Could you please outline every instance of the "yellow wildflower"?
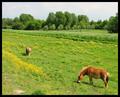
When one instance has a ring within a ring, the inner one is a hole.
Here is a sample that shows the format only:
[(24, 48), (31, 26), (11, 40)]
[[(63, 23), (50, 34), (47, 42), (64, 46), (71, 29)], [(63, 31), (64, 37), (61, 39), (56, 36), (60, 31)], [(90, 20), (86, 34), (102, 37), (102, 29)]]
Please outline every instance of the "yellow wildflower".
[(28, 63), (23, 61), (15, 55), (7, 51), (5, 51), (3, 50), (4, 55), (5, 54), (8, 59), (10, 59), (10, 61), (16, 65), (17, 69), (25, 69), (26, 71), (30, 71), (40, 75), (42, 75), (46, 77), (47, 77), (45, 73), (43, 71), (41, 67), (37, 67), (37, 66), (32, 64), (28, 64)]

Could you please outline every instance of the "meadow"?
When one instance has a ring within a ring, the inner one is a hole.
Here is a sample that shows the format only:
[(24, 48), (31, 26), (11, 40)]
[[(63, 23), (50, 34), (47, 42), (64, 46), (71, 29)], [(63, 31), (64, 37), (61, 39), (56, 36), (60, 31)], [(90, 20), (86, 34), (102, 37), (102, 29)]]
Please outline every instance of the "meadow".
[[(118, 93), (118, 34), (111, 34), (104, 30), (87, 30), (77, 31), (73, 30), (67, 31), (33, 31), (27, 30), (29, 31), (21, 30), (2, 30), (2, 95), (14, 95), (16, 90), (21, 90), (24, 92), (20, 95), (117, 95)], [(93, 81), (94, 85), (89, 84), (89, 79), (86, 75), (80, 83), (76, 83), (77, 78), (82, 67), (89, 65), (104, 68), (110, 73), (110, 79), (108, 84), (108, 88), (104, 88), (104, 82), (100, 79), (94, 79)], [(32, 52), (30, 56), (25, 56), (25, 48), (28, 46), (32, 48)]]

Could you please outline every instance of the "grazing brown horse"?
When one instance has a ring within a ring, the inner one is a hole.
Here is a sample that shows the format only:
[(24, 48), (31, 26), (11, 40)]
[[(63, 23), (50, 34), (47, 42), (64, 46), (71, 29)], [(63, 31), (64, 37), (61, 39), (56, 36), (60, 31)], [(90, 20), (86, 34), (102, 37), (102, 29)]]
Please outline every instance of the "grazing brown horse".
[(26, 55), (30, 55), (30, 54), (32, 50), (30, 47), (27, 47), (26, 50)]
[(107, 87), (108, 87), (109, 73), (105, 70), (100, 68), (96, 68), (91, 66), (88, 66), (84, 67), (80, 72), (80, 76), (79, 74), (77, 82), (79, 83), (81, 79), (82, 81), (84, 75), (85, 77), (85, 75), (89, 76), (90, 83), (93, 84), (92, 78), (98, 79), (99, 78), (103, 80), (106, 88)]

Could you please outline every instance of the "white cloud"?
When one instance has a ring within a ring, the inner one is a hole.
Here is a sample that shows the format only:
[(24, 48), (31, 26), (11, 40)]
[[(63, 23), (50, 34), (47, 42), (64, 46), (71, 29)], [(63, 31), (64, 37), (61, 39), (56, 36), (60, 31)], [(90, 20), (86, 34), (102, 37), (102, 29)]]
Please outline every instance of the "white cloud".
[(70, 3), (66, 2), (58, 2), (60, 3), (54, 2), (3, 2), (2, 5), (2, 16), (4, 17), (8, 17), (13, 18), (20, 15), (22, 13), (28, 13), (32, 15), (36, 18), (45, 18), (43, 19), (47, 18), (49, 12), (53, 12), (55, 13), (57, 11), (68, 11), (76, 14), (76, 15), (80, 14), (84, 14), (88, 16), (91, 19), (96, 19), (94, 20), (102, 19), (106, 19), (113, 15), (115, 15), (118, 11), (118, 2), (68, 2)]

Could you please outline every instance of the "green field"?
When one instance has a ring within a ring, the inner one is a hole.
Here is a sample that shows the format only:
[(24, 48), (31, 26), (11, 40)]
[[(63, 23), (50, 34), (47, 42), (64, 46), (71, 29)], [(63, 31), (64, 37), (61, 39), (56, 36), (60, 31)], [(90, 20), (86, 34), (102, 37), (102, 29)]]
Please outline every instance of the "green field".
[[(16, 94), (15, 90), (20, 90), (25, 91), (20, 95), (117, 95), (118, 93), (118, 34), (111, 34), (106, 31), (102, 30), (92, 30), (72, 31), (39, 31), (9, 30), (3, 30), (2, 33), (2, 94), (7, 95)], [(100, 79), (93, 79), (94, 85), (89, 84), (89, 79), (86, 75), (83, 79), (81, 83), (76, 83), (77, 78), (81, 68), (87, 65), (89, 65), (104, 68), (110, 73), (110, 77), (109, 84), (108, 88), (104, 88), (104, 82)], [(25, 49), (28, 45), (32, 48), (32, 52), (30, 56), (25, 56)]]

